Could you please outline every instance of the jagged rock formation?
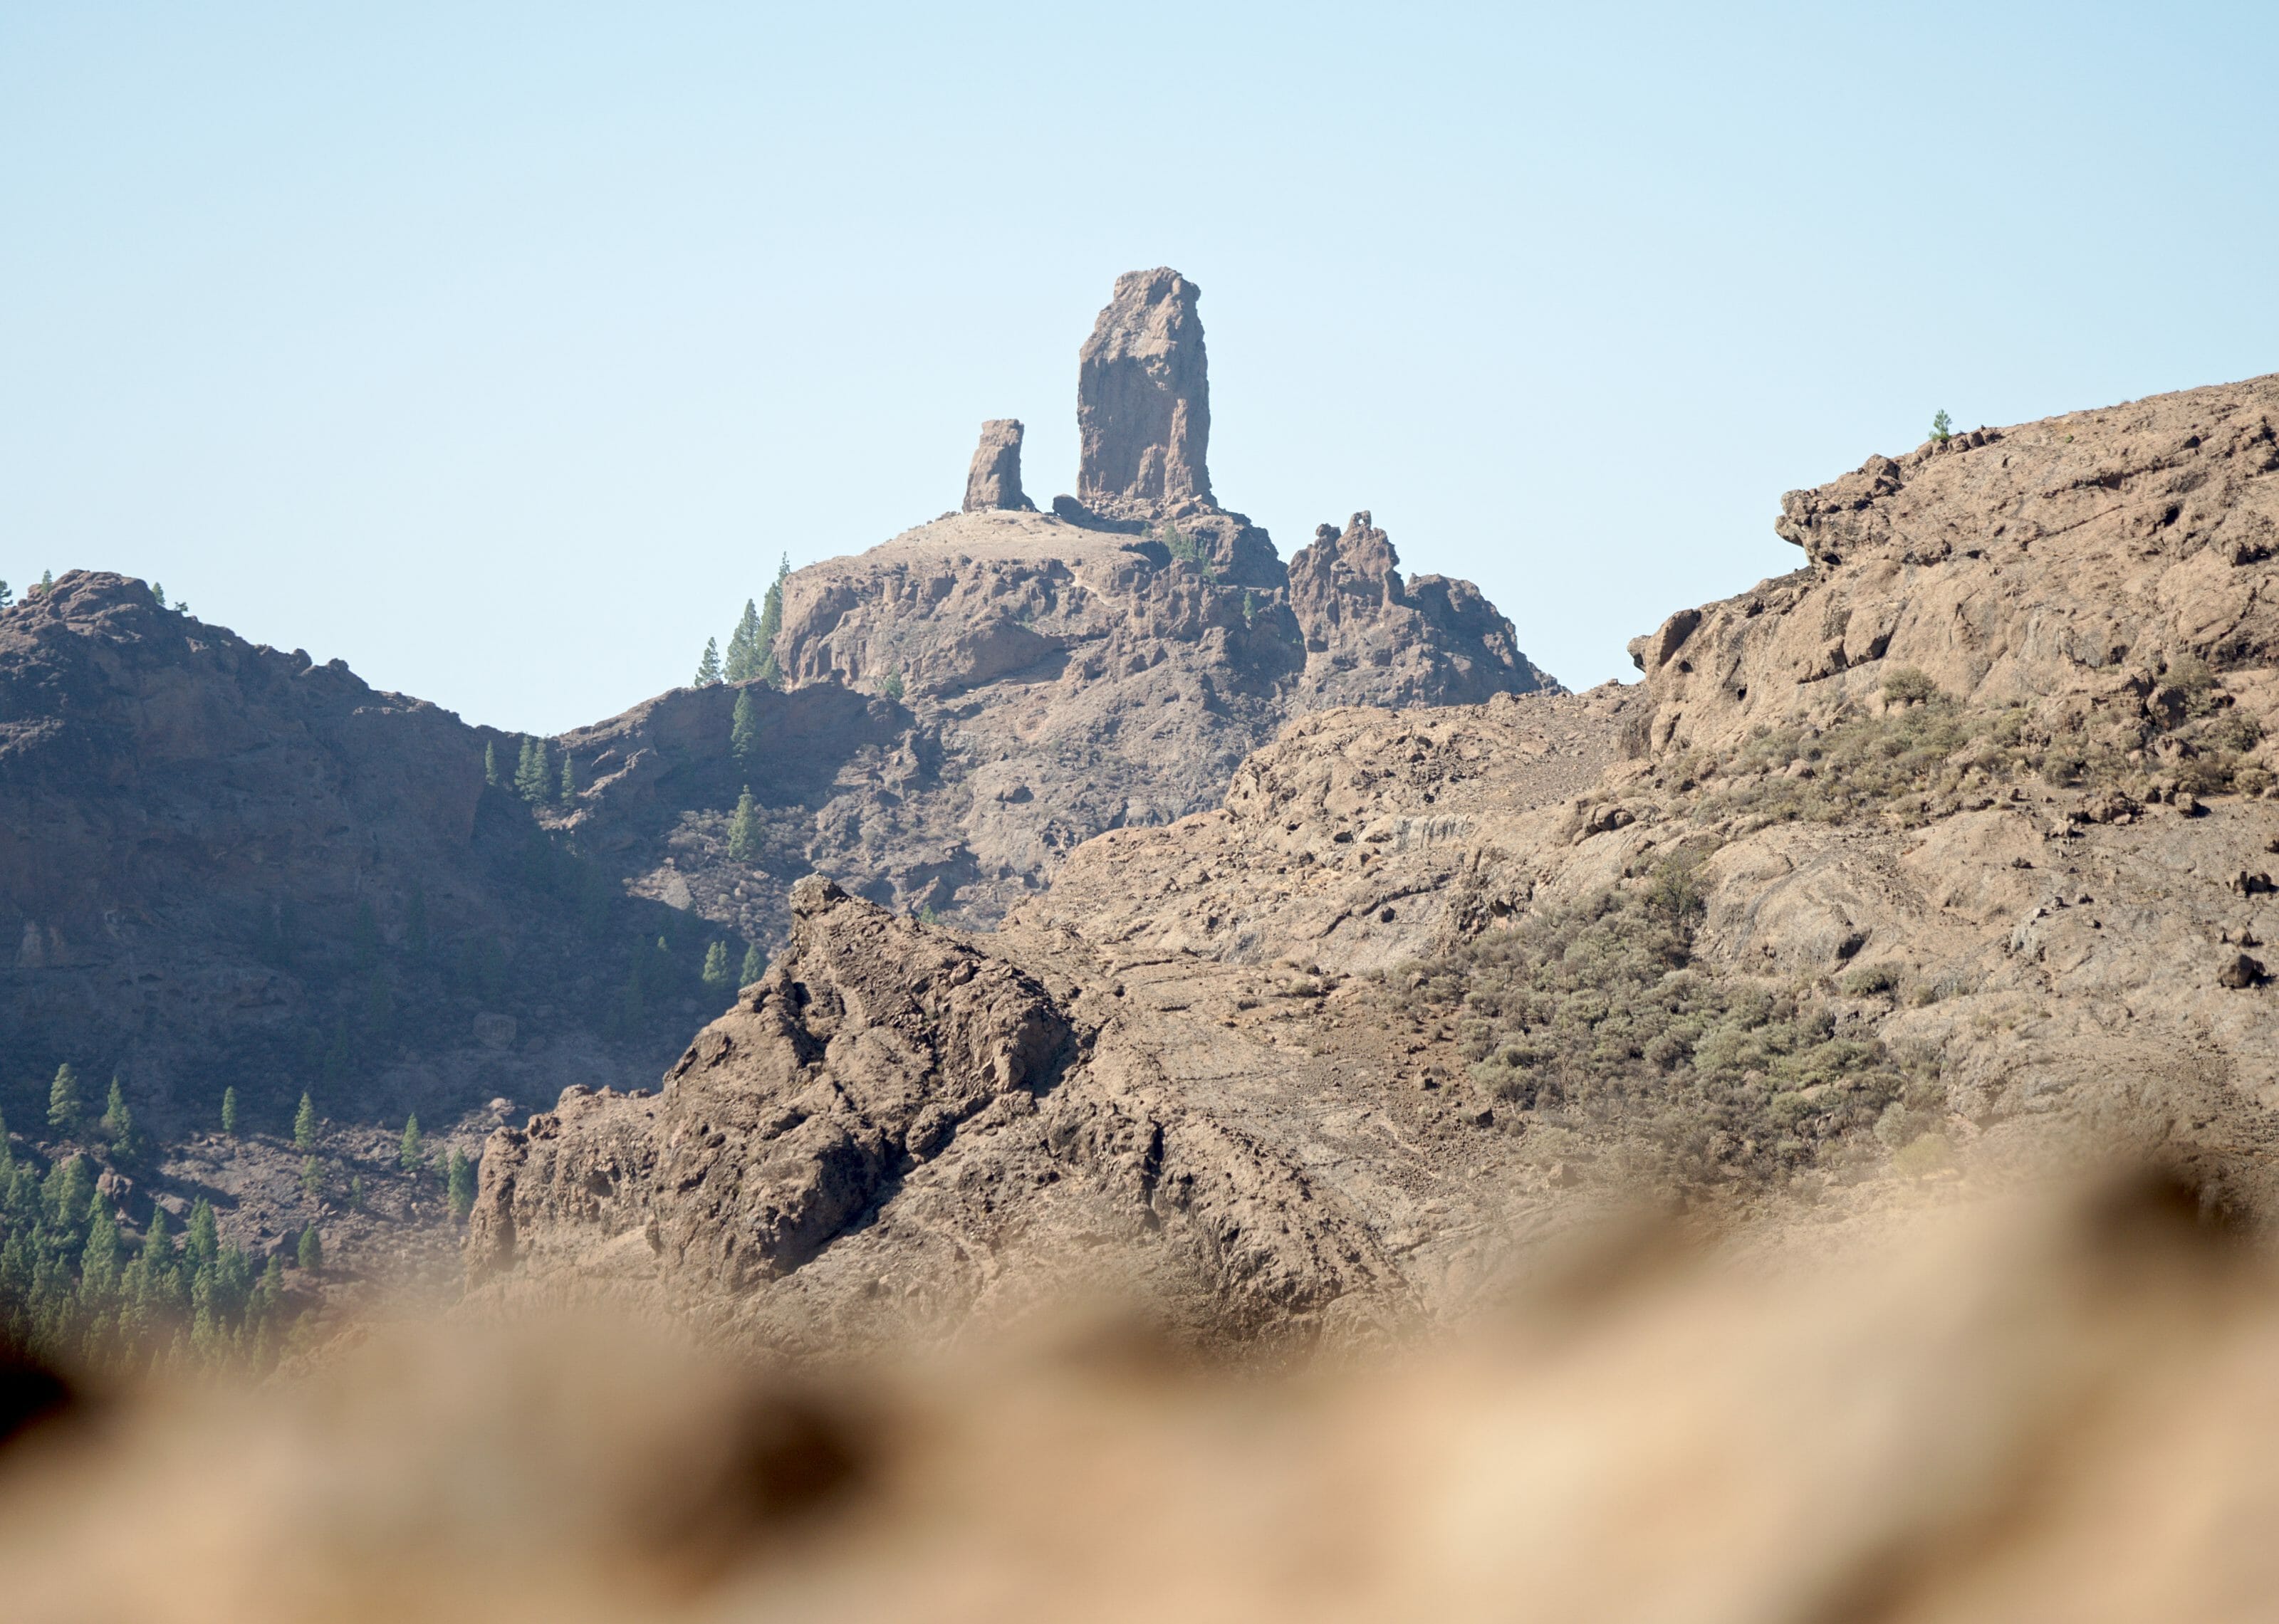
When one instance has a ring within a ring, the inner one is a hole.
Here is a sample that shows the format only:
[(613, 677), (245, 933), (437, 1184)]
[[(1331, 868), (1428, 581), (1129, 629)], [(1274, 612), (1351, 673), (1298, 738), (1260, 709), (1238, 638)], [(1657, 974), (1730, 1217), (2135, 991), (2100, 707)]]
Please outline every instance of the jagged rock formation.
[(1305, 1339), (1327, 1321), (1399, 1313), (1403, 1293), (1357, 1214), (1207, 1099), (1174, 1090), (1123, 1038), (1111, 1004), (1097, 997), (1065, 1002), (1013, 961), (857, 900), (817, 876), (794, 888), (792, 947), (690, 1046), (657, 1095), (568, 1092), (556, 1110), (491, 1138), (467, 1247), (473, 1278), (510, 1296), (586, 1281), (648, 1290), (789, 1349), (952, 1326), (995, 1298), (1040, 1287), (1075, 1248), (1090, 1287), (1116, 1278), (1200, 1334)]
[[(831, 687), (872, 696), (857, 747), (843, 748), (763, 696), (761, 762), (725, 762), (727, 697), (670, 696), (565, 741), (584, 758), (609, 739), (711, 739), (710, 752), (665, 743), (636, 780), (670, 757), (672, 790), (664, 796), (601, 782), (579, 812), (636, 892), (682, 903), (760, 940), (779, 941), (784, 886), (812, 869), (895, 908), (951, 910), (963, 923), (987, 924), (1046, 883), (1074, 846), (1103, 830), (1163, 823), (1215, 805), (1239, 762), (1292, 716), (1332, 703), (1444, 704), (1556, 687), (1516, 649), (1511, 625), (1468, 583), (1425, 574), (1404, 583), (1389, 540), (1361, 514), (1343, 536), (1327, 532), (1285, 569), (1263, 531), (1212, 502), (1204, 466), (1209, 402), (1196, 288), (1170, 270), (1126, 274), (1083, 351), (1079, 387), (1085, 502), (1062, 497), (1050, 516), (1013, 506), (1019, 425), (989, 425), (963, 510), (855, 556), (822, 561), (789, 577), (773, 654), (801, 707), (851, 714), (845, 704), (802, 697)], [(762, 801), (770, 831), (761, 861), (730, 860), (724, 812), (747, 782)]]
[(984, 422), (969, 474), (962, 511), (971, 512), (994, 509), (1033, 510), (1033, 505), (1023, 492), (1020, 460), (1024, 425), (1017, 419), (994, 419)]
[(1209, 418), (1208, 377), (1197, 287), (1168, 267), (1123, 274), (1079, 353), (1078, 412), (1080, 454), (1078, 497), (1098, 512), (1119, 514), (1163, 512), (1213, 503), (1207, 463)]
[(1391, 540), (1363, 511), (1354, 515), (1342, 534), (1326, 524), (1317, 527), (1315, 540), (1289, 561), (1289, 601), (1305, 640), (1307, 663), (1299, 690), (1308, 706), (1369, 702), (1391, 707), (1480, 702), (1497, 693), (1533, 692), (1549, 682), (1518, 650), (1511, 624), (1469, 582), (1426, 574), (1404, 584)]

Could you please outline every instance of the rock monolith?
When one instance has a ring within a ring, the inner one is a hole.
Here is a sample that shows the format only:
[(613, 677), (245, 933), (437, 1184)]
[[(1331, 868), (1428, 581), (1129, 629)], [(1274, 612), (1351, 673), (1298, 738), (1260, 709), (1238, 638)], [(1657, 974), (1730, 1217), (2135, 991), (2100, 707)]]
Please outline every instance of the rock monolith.
[(1080, 440), (1079, 499), (1097, 510), (1114, 511), (1133, 507), (1160, 509), (1212, 500), (1206, 463), (1209, 423), (1209, 395), (1203, 330), (1196, 310), (1201, 290), (1174, 270), (1161, 268), (1123, 274), (1079, 354), (1078, 414)]
[(1020, 459), (1024, 426), (1017, 419), (991, 419), (982, 425), (979, 440), (971, 463), (962, 510), (968, 512), (995, 509), (1034, 510), (1034, 505), (1024, 494), (1021, 479)]

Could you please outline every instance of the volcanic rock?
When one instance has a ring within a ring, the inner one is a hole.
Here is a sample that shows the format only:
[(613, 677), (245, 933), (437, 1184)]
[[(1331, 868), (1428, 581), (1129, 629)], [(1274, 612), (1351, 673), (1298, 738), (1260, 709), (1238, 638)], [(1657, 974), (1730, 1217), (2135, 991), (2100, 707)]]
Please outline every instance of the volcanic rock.
[(992, 509), (1033, 510), (1033, 504), (1023, 492), (1020, 461), (1024, 426), (1017, 419), (994, 419), (984, 422), (971, 468), (962, 509), (966, 512)]
[[(595, 936), (682, 934), (682, 923), (652, 905), (619, 898), (591, 863), (554, 848), (521, 801), (485, 781), (486, 748), (512, 765), (519, 741), (418, 700), (372, 690), (341, 663), (248, 644), (226, 630), (161, 607), (144, 583), (114, 574), (73, 571), (40, 595), (0, 612), (0, 1042), (20, 1081), (69, 1061), (92, 1078), (119, 1073), (139, 1123), (164, 1138), (214, 1122), (223, 1086), (234, 1085), (249, 1126), (284, 1125), (304, 1089), (337, 1117), (418, 1111), (435, 1128), (511, 1084), (526, 1099), (558, 1092), (565, 1067), (594, 1084), (643, 1076), (670, 1048), (675, 1017), (662, 1008), (610, 1023), (607, 1014), (624, 968), (600, 961), (571, 919), (581, 907)], [(589, 1039), (536, 1069), (476, 1038), (478, 1011), (511, 1030), (541, 1007), (567, 1007)], [(10, 1096), (11, 1122), (36, 1120)]]
[(1512, 626), (1469, 582), (1425, 574), (1404, 585), (1390, 538), (1364, 512), (1354, 514), (1343, 533), (1324, 524), (1289, 563), (1289, 603), (1305, 639), (1308, 663), (1299, 688), (1304, 704), (1313, 706), (1362, 702), (1396, 707), (1482, 702), (1495, 693), (1529, 693), (1553, 684), (1518, 651)]
[(472, 1279), (509, 1297), (580, 1278), (609, 1277), (789, 1349), (848, 1336), (904, 1337), (956, 1325), (1025, 1271), (1032, 1289), (1075, 1250), (1090, 1288), (1117, 1279), (1203, 1336), (1311, 1337), (1329, 1314), (1398, 1313), (1404, 1294), (1358, 1216), (1274, 1149), (1164, 1082), (1095, 1015), (1079, 1019), (1031, 974), (1001, 955), (856, 899), (817, 876), (794, 887), (793, 945), (667, 1074), (662, 1095), (567, 1092), (556, 1110), (491, 1137), (466, 1248)]
[(1080, 457), (1078, 495), (1101, 512), (1170, 510), (1213, 501), (1207, 464), (1210, 410), (1203, 332), (1196, 308), (1201, 289), (1168, 267), (1123, 274), (1079, 353), (1078, 409)]

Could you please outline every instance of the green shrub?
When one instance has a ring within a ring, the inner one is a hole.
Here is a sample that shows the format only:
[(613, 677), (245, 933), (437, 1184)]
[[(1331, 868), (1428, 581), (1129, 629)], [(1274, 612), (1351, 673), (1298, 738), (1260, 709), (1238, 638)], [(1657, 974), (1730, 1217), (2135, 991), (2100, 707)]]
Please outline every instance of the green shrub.
[(1857, 968), (1841, 979), (1839, 989), (1849, 997), (1861, 998), (1894, 991), (1899, 984), (1899, 970), (1890, 964)]
[(1717, 975), (1692, 962), (1692, 931), (1699, 907), (1681, 870), (1663, 869), (1646, 884), (1610, 891), (1572, 908), (1531, 915), (1394, 978), (1380, 998), (1396, 1000), (1404, 983), (1427, 1002), (1455, 1007), (1460, 1042), (1475, 1084), (1508, 1107), (1633, 1142), (1675, 1183), (1702, 1183), (1740, 1170), (1765, 1176), (1808, 1162), (1836, 1139), (1872, 1128), (1890, 1102), (1907, 1097), (1911, 1083), (1876, 1043), (1838, 1036), (1832, 1014), (1807, 990)]
[(1888, 673), (1883, 685), (1882, 692), (1887, 700), (1901, 705), (1924, 703), (1941, 697), (1940, 691), (1932, 678), (1917, 667), (1898, 667)]

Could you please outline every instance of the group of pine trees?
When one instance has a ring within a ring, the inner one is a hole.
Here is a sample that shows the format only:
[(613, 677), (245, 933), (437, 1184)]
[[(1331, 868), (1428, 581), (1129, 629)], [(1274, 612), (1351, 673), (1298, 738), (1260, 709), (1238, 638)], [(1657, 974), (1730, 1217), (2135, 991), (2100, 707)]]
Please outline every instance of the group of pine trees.
[(484, 760), (486, 784), (493, 787), (510, 787), (533, 807), (556, 801), (565, 806), (574, 803), (579, 789), (574, 755), (567, 749), (563, 751), (558, 772), (552, 764), (549, 747), (544, 739), (524, 736), (521, 739), (518, 760), (510, 779), (503, 776), (495, 744), (486, 742)]
[[(115, 1076), (101, 1118), (87, 1120), (77, 1069), (60, 1065), (49, 1090), (48, 1124), (53, 1135), (43, 1174), (39, 1153), (17, 1153), (0, 1121), (0, 1331), (23, 1345), (89, 1368), (125, 1371), (159, 1363), (210, 1365), (230, 1358), (272, 1361), (297, 1317), (288, 1300), (281, 1252), (258, 1271), (242, 1248), (222, 1242), (214, 1209), (203, 1198), (193, 1204), (180, 1245), (170, 1230), (166, 1209), (154, 1203), (139, 1241), (127, 1233), (96, 1158), (78, 1146), (92, 1138), (109, 1145), (114, 1162), (149, 1155), (149, 1146)], [(464, 1222), (474, 1204), (479, 1161), (453, 1145), (435, 1168), (414, 1114), (407, 1118), (395, 1157), (401, 1171), (416, 1177), (439, 1172), (451, 1218)], [(292, 1122), (291, 1142), (303, 1155), (301, 1185), (313, 1207), (326, 1196), (331, 1171), (322, 1156), (324, 1131), (311, 1094), (303, 1092)], [(325, 1270), (324, 1245), (313, 1215), (289, 1250), (303, 1277), (313, 1279)], [(242, 1129), (237, 1090), (226, 1087), (219, 1109), (222, 1130), (234, 1138)], [(364, 1208), (364, 1179), (351, 1176), (345, 1194), (352, 1210)], [(716, 942), (706, 969), (718, 958), (725, 974), (725, 949)], [(747, 979), (756, 978), (755, 955), (746, 955)]]
[(763, 608), (748, 600), (728, 642), (724, 659), (716, 639), (708, 638), (695, 673), (694, 686), (711, 686), (721, 682), (741, 683), (756, 679), (781, 687), (784, 678), (774, 654), (774, 644), (781, 627), (783, 588), (790, 572), (787, 554), (780, 560), (777, 576), (764, 594)]
[(82, 1137), (92, 1125), (101, 1141), (108, 1145), (115, 1159), (129, 1163), (142, 1160), (150, 1149), (146, 1134), (138, 1127), (117, 1073), (111, 1078), (103, 1115), (90, 1125), (85, 1118), (79, 1074), (67, 1061), (59, 1067), (50, 1085), (46, 1119), (51, 1130), (65, 1138)]
[[(453, 1220), (464, 1221), (472, 1208), (475, 1193), (478, 1162), (453, 1145), (447, 1153), (444, 1175), (447, 1202)], [(398, 1149), (397, 1164), (402, 1172), (416, 1176), (429, 1171), (430, 1159), (425, 1146), (416, 1112), (408, 1115)]]
[(708, 947), (701, 976), (707, 988), (717, 995), (729, 992), (759, 980), (765, 972), (765, 961), (756, 944), (748, 945), (741, 961), (740, 972), (732, 978), (730, 950), (725, 941), (716, 940)]
[[(222, 1242), (213, 1207), (203, 1198), (193, 1205), (180, 1244), (172, 1235), (165, 1208), (155, 1205), (139, 1241), (123, 1232), (111, 1199), (98, 1190), (95, 1161), (76, 1149), (58, 1149), (42, 1175), (34, 1157), (17, 1155), (0, 1123), (0, 1321), (17, 1343), (92, 1368), (120, 1371), (165, 1361), (179, 1367), (246, 1357), (263, 1366), (272, 1360), (292, 1323), (281, 1260), (274, 1256), (259, 1270), (242, 1249)], [(313, 1229), (304, 1237), (301, 1258), (309, 1264)]]

